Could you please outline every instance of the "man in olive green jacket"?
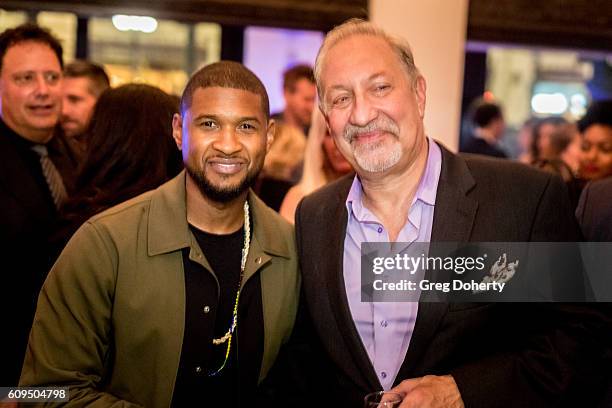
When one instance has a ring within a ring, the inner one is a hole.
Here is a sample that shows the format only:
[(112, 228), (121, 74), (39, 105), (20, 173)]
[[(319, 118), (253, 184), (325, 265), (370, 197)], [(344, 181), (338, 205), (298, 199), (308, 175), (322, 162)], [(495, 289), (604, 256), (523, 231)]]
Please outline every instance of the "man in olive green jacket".
[(21, 386), (70, 386), (69, 405), (166, 407), (190, 405), (206, 405), (218, 397), (235, 405), (249, 402), (255, 387), (266, 377), (282, 345), (291, 334), (295, 318), (300, 285), (292, 227), (261, 202), (248, 188), (261, 168), (274, 131), (263, 84), (240, 63), (220, 62), (204, 68), (192, 76), (181, 101), (181, 115), (175, 115), (172, 132), (183, 154), (186, 171), (164, 185), (93, 217), (75, 234), (52, 269), (41, 292), (20, 381)]

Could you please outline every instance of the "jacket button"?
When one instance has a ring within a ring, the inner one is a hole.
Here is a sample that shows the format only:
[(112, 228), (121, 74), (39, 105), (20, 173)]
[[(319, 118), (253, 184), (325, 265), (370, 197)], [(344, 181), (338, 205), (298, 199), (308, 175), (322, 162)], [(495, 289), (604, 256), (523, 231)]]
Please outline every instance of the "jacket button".
[(255, 260), (255, 262), (258, 266), (259, 265), (262, 263), (262, 259), (261, 257), (257, 257)]
[(195, 368), (195, 372), (199, 374), (200, 373), (202, 372), (202, 368), (200, 366), (196, 366)]
[(203, 311), (206, 314), (210, 312), (210, 307), (208, 306), (204, 306)]

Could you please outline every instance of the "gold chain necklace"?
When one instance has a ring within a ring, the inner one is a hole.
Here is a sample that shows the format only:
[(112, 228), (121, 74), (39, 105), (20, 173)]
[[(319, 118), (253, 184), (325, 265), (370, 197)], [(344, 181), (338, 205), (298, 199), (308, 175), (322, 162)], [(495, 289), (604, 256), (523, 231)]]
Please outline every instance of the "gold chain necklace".
[(250, 227), (249, 206), (248, 201), (245, 201), (243, 209), (244, 209), (244, 242), (242, 250), (240, 273), (239, 281), (232, 316), (232, 321), (228, 330), (222, 337), (212, 339), (213, 345), (219, 345), (227, 342), (227, 346), (224, 360), (221, 366), (217, 370), (209, 372), (208, 376), (216, 376), (223, 370), (229, 358), (232, 340), (233, 335), (237, 327), (238, 321), (238, 307), (240, 292), (248, 254), (250, 247)]

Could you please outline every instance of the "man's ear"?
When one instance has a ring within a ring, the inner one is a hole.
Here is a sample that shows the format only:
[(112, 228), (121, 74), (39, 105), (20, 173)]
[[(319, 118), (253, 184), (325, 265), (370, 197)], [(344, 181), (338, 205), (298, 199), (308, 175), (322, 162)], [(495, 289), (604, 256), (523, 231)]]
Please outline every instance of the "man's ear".
[(176, 144), (179, 150), (182, 150), (182, 118), (180, 114), (176, 113), (173, 115), (172, 126), (172, 134)]
[(420, 76), (416, 79), (415, 87), (415, 91), (418, 111), (422, 120), (424, 118), (426, 102), (426, 82), (424, 77)]
[(274, 119), (269, 119), (268, 124), (266, 136), (266, 153), (270, 151), (271, 145), (273, 144), (276, 130), (276, 123)]

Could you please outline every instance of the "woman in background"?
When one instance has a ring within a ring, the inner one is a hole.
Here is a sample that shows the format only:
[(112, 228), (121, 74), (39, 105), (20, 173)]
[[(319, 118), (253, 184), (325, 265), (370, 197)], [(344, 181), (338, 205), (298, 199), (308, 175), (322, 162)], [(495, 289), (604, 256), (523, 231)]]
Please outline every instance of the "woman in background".
[(581, 178), (587, 182), (601, 179), (612, 176), (612, 100), (606, 100), (604, 101), (594, 102), (588, 109), (585, 115), (578, 122), (578, 127), (581, 133), (581, 156), (579, 173)]
[(304, 154), (304, 163), (302, 177), (299, 183), (292, 187), (288, 192), (283, 201), (279, 211), (281, 215), (290, 222), (294, 224), (294, 219), (295, 211), (300, 200), (306, 195), (332, 181), (337, 179), (353, 170), (351, 166), (344, 158), (336, 147), (332, 137), (327, 130), (324, 118), (319, 109), (314, 109), (313, 116)]
[(63, 207), (61, 223), (52, 241), (57, 256), (72, 235), (82, 223), (92, 216), (106, 209), (154, 188), (177, 175), (183, 169), (182, 158), (172, 137), (172, 117), (179, 109), (177, 99), (155, 87), (142, 84), (128, 84), (104, 92), (97, 102), (88, 131), (89, 142), (84, 161), (78, 173), (76, 184), (76, 193)]
[(294, 186), (299, 179), (299, 174), (301, 174), (306, 138), (300, 129), (286, 123), (279, 123), (277, 122), (275, 126), (274, 139), (269, 151), (266, 155), (264, 165), (254, 189), (257, 194), (268, 206), (278, 212), (282, 202), (289, 189)]

